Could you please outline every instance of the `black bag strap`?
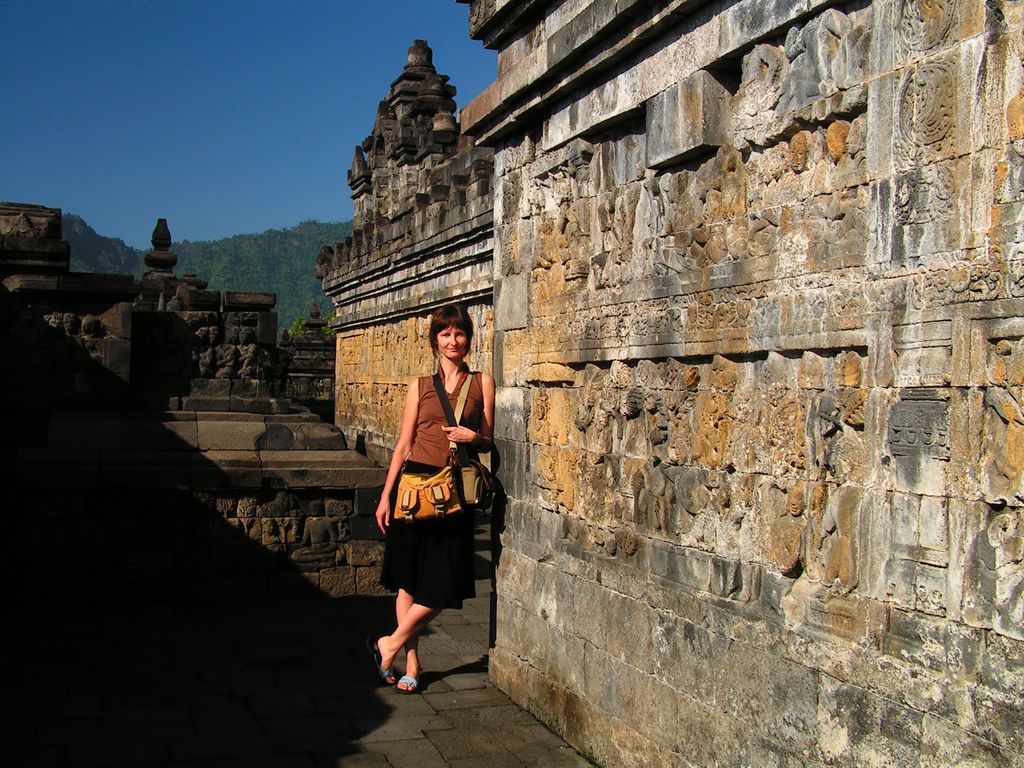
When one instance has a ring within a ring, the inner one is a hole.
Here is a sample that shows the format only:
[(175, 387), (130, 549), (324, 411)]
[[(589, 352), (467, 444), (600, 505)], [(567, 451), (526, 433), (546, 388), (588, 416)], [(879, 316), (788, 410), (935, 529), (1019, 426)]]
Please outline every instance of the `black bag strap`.
[[(453, 427), (458, 426), (458, 424), (441, 379), (440, 374), (435, 373), (433, 377), (433, 383), (449, 426)], [(461, 466), (469, 466), (471, 461), (468, 451), (464, 443), (456, 443), (456, 461)], [(472, 378), (472, 374), (468, 374), (465, 378), (462, 385), (464, 387), (468, 387)]]

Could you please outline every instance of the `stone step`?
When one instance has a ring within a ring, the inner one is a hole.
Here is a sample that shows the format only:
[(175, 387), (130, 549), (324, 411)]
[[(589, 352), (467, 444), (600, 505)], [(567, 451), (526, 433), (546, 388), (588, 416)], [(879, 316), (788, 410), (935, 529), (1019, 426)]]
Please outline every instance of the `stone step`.
[(348, 449), (343, 433), (334, 425), (322, 422), (312, 413), (270, 415), (226, 412), (162, 412), (142, 413), (55, 413), (49, 422), (48, 449), (23, 449), (18, 452), (19, 473), (30, 487), (89, 488), (116, 487), (159, 489), (366, 488), (382, 485), (386, 473), (362, 455)]
[(254, 450), (344, 450), (348, 448), (343, 433), (333, 425), (322, 422), (315, 414), (307, 413), (272, 415), (223, 412), (161, 412), (142, 414), (99, 413), (95, 414), (56, 413), (50, 420), (48, 442), (53, 449), (171, 451)]
[(273, 451), (260, 451), (264, 486), (278, 488), (315, 487), (334, 488), (368, 488), (383, 485), (387, 469), (378, 467), (365, 457), (353, 451), (307, 450)]
[(182, 451), (73, 449), (22, 449), (17, 452), (17, 471), (25, 487), (45, 489), (93, 489), (102, 487), (189, 490), (233, 488), (244, 489), (279, 488), (371, 488), (383, 484), (387, 472), (357, 452), (348, 450), (294, 450), (272, 451), (238, 450)]
[(289, 449), (310, 450), (344, 450), (348, 447), (344, 436), (340, 429), (332, 425), (321, 423), (302, 423), (296, 424), (275, 423), (267, 425), (262, 437), (257, 441), (257, 448), (263, 450), (285, 450)]

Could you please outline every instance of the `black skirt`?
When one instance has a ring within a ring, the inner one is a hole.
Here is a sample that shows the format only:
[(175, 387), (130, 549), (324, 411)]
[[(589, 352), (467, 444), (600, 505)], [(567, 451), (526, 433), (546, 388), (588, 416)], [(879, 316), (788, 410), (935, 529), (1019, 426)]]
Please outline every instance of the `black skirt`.
[[(433, 609), (462, 608), (463, 600), (475, 597), (473, 519), (472, 513), (464, 512), (449, 518), (411, 522), (393, 521), (398, 482), (391, 497), (392, 518), (387, 529), (381, 584), (392, 591), (403, 589), (413, 597), (415, 603)], [(407, 461), (407, 470), (430, 475), (437, 472), (439, 468)]]

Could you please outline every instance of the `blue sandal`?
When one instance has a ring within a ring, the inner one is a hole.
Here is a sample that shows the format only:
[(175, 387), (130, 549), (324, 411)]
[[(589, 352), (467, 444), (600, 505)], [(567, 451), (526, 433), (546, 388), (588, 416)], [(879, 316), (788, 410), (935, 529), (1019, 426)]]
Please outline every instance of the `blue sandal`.
[[(397, 681), (397, 689), (399, 693), (406, 694), (413, 694), (418, 692), (418, 679), (409, 675), (404, 675)], [(400, 687), (404, 685), (405, 687)]]
[(397, 681), (394, 668), (383, 669), (381, 665), (382, 657), (376, 640), (366, 637), (365, 644), (367, 649), (373, 658), (375, 670), (380, 680), (386, 685), (395, 685)]

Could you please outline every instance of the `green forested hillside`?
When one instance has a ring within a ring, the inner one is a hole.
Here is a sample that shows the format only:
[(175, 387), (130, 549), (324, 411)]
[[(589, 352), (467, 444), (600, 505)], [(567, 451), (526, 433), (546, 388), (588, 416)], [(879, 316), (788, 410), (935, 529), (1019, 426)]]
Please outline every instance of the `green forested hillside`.
[(142, 259), (139, 251), (126, 244), (123, 240), (99, 235), (79, 216), (72, 214), (64, 214), (62, 218), (62, 228), (63, 238), (69, 242), (71, 253), (71, 269), (75, 271), (101, 273), (138, 274), (142, 264)]
[[(239, 235), (215, 241), (179, 242), (172, 243), (172, 251), (178, 255), (176, 274), (194, 273), (208, 281), (210, 290), (266, 291), (276, 293), (279, 328), (288, 328), (298, 318), (306, 317), (312, 303), (316, 302), (326, 316), (328, 303), (314, 274), (317, 254), (321, 245), (339, 243), (352, 232), (352, 222), (328, 223), (309, 220), (287, 229), (271, 230), (258, 234)], [(126, 245), (122, 240), (99, 235), (79, 216), (67, 213), (63, 218), (64, 237), (71, 246), (71, 268), (75, 271), (129, 273), (139, 277), (144, 270), (143, 253)]]
[(297, 317), (306, 317), (312, 303), (316, 302), (323, 312), (327, 314), (327, 301), (315, 276), (316, 257), (321, 245), (339, 243), (352, 232), (352, 222), (330, 223), (306, 221), (288, 229), (271, 230), (258, 234), (239, 235), (216, 241), (182, 242), (171, 245), (178, 258), (177, 275), (191, 272), (208, 281), (211, 290), (267, 291), (276, 293), (279, 328), (288, 328)]

